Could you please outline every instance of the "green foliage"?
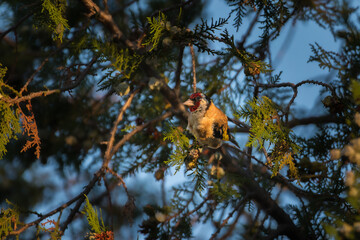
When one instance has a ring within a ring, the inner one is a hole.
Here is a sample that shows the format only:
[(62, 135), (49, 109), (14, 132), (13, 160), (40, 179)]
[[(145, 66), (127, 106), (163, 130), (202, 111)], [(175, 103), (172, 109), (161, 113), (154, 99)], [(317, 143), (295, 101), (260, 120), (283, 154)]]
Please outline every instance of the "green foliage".
[(270, 140), (271, 143), (276, 139), (277, 135), (273, 133), (278, 131), (278, 125), (274, 124), (274, 120), (278, 115), (276, 107), (272, 101), (268, 97), (264, 96), (260, 99), (249, 100), (244, 107), (241, 107), (241, 111), (239, 113), (239, 117), (246, 118), (244, 119), (249, 120), (251, 125), (250, 138), (246, 146), (252, 146), (256, 147), (263, 148), (265, 140)]
[(0, 104), (0, 159), (2, 159), (4, 155), (5, 155), (7, 151), (6, 146), (11, 139), (17, 139), (16, 134), (20, 133), (21, 131), (19, 120), (19, 116), (17, 112), (14, 113), (14, 112), (7, 103), (1, 101)]
[[(182, 128), (173, 126), (168, 124), (164, 133), (164, 141), (168, 140), (174, 144), (175, 148), (170, 155), (169, 159), (164, 163), (175, 167), (177, 173), (185, 162), (188, 173), (188, 177), (192, 177), (192, 181), (195, 185), (195, 190), (200, 193), (207, 187), (206, 178), (207, 174), (205, 169), (206, 163), (198, 156), (199, 152), (199, 149), (197, 145), (190, 146), (190, 139), (182, 132)], [(191, 155), (194, 153), (196, 155)]]
[(193, 177), (192, 181), (195, 185), (195, 191), (197, 191), (201, 196), (202, 191), (206, 189), (207, 185), (207, 180), (206, 176), (207, 176), (206, 168), (207, 162), (206, 162), (201, 158), (197, 158), (199, 159), (195, 159), (191, 162), (189, 164), (193, 165), (190, 169), (188, 166), (188, 172), (189, 172), (187, 176), (189, 176)]
[(311, 48), (311, 52), (312, 51), (314, 55), (309, 58), (308, 62), (318, 62), (320, 68), (325, 69), (327, 68), (329, 71), (333, 69), (338, 70), (342, 69), (341, 68), (341, 55), (337, 53), (331, 51), (327, 51), (323, 48), (317, 43), (314, 44), (316, 45), (310, 44)]
[(135, 125), (125, 125), (123, 129), (121, 129), (121, 132), (128, 132), (135, 129), (137, 126)]
[(360, 103), (360, 82), (356, 80), (353, 79), (351, 82), (350, 89), (352, 93), (352, 94), (355, 104), (359, 105)]
[(20, 96), (19, 92), (14, 89), (14, 88), (9, 85), (3, 82), (5, 81), (3, 80), (7, 71), (7, 67), (2, 67), (2, 65), (0, 62), (0, 99), (9, 95), (10, 94), (16, 94), (14, 95)]
[(113, 43), (105, 42), (105, 43), (99, 40), (93, 40), (93, 46), (100, 57), (100, 61), (105, 62), (110, 61), (112, 67), (107, 71), (109, 71), (105, 76), (100, 82), (100, 90), (108, 88), (112, 86), (115, 88), (124, 81), (131, 80), (133, 74), (137, 69), (143, 60), (143, 56), (132, 53), (127, 49), (119, 49), (117, 45)]
[(241, 198), (241, 196), (232, 183), (228, 181), (220, 182), (222, 181), (217, 181), (212, 183), (210, 189), (209, 187), (209, 192), (211, 195), (215, 197), (215, 198), (218, 202), (222, 202), (226, 201), (230, 199), (236, 199)]
[(12, 203), (10, 201), (6, 200), (6, 203), (13, 206), (13, 208), (3, 209), (1, 209), (0, 216), (0, 235), (1, 239), (2, 239), (9, 235), (10, 232), (16, 230), (16, 226), (17, 226), (22, 223), (19, 222), (19, 216), (20, 212), (18, 207)]
[(223, 55), (223, 53), (219, 51), (209, 48), (208, 44), (208, 40), (214, 41), (214, 40), (218, 38), (215, 36), (215, 30), (220, 30), (220, 27), (224, 26), (228, 21), (230, 17), (230, 16), (226, 18), (220, 18), (216, 21), (215, 22), (212, 18), (210, 26), (207, 21), (203, 19), (201, 19), (201, 24), (197, 24), (194, 29), (194, 33), (190, 32), (191, 37), (191, 41), (193, 45), (197, 46), (199, 51), (202, 52), (207, 52), (208, 54), (217, 55)]
[(294, 164), (292, 154), (295, 154), (299, 152), (300, 148), (293, 140), (291, 134), (291, 130), (282, 125), (276, 106), (268, 97), (264, 96), (260, 99), (255, 99), (247, 102), (246, 106), (241, 108), (241, 110), (238, 114), (238, 116), (244, 118), (250, 122), (251, 127), (249, 140), (247, 146), (257, 147), (261, 149), (265, 147), (266, 141), (269, 145), (269, 148), (272, 148), (271, 159), (273, 165), (272, 172), (275, 177), (281, 169), (288, 164), (290, 172), (293, 177), (298, 178), (297, 170)]
[[(106, 231), (106, 228), (103, 221), (102, 217), (100, 218), (101, 220), (101, 226), (100, 224), (98, 214), (96, 208), (93, 207), (89, 201), (88, 197), (85, 194), (86, 200), (85, 198), (86, 203), (84, 209), (81, 213), (85, 215), (86, 215), (89, 225), (91, 229), (94, 233), (99, 234)], [(101, 209), (100, 212), (101, 214)]]
[(47, 27), (53, 32), (53, 39), (56, 40), (60, 40), (60, 42), (62, 42), (63, 36), (65, 29), (69, 29), (68, 21), (63, 16), (65, 12), (66, 8), (66, 0), (43, 0), (42, 7), (43, 7), (41, 12), (49, 15), (47, 16), (49, 20), (47, 23)]
[[(165, 207), (161, 208), (157, 206), (149, 205), (144, 206), (144, 212), (149, 218), (143, 220), (140, 226), (140, 232), (144, 234), (146, 240), (157, 240), (180, 239), (190, 239), (192, 231), (191, 226), (191, 219), (185, 216), (185, 217), (177, 215), (175, 219), (177, 223), (176, 227), (172, 229), (169, 224), (164, 224), (165, 218), (170, 212), (171, 209), (169, 207)], [(171, 230), (173, 231), (171, 235)]]
[(7, 97), (6, 93), (5, 88), (13, 92), (18, 93), (15, 90), (3, 82), (3, 79), (5, 75), (7, 68), (1, 68), (1, 64), (0, 64), (0, 158), (1, 160), (7, 151), (6, 146), (11, 139), (17, 139), (16, 134), (20, 133), (21, 131), (19, 116), (18, 111), (16, 111), (6, 102), (1, 100), (2, 97)]
[(146, 46), (150, 46), (149, 52), (153, 51), (158, 45), (165, 29), (166, 29), (166, 24), (171, 24), (169, 23), (171, 22), (167, 23), (167, 19), (165, 14), (161, 12), (160, 11), (158, 17), (147, 17), (148, 22), (150, 26), (150, 35), (147, 39), (144, 44)]
[(2, 68), (2, 64), (0, 62), (0, 81), (3, 82), (3, 79), (5, 76), (7, 69), (6, 67)]
[(182, 132), (178, 127), (176, 127), (169, 125), (168, 124), (167, 129), (164, 133), (164, 141), (168, 140), (175, 145), (175, 149), (171, 154), (169, 159), (165, 163), (170, 165), (171, 166), (176, 166), (176, 172), (179, 171), (185, 159), (188, 155), (190, 146), (190, 141), (188, 137), (184, 134)]
[(236, 45), (234, 40), (234, 36), (230, 36), (228, 32), (228, 31), (225, 30), (223, 34), (222, 32), (222, 37), (225, 43), (230, 47), (226, 48), (226, 50), (232, 54), (234, 56), (240, 60), (240, 61), (243, 65), (245, 70), (244, 71), (246, 75), (253, 75), (251, 76), (257, 75), (261, 73), (265, 73), (270, 72), (272, 71), (270, 67), (272, 67), (270, 65), (260, 60), (257, 60), (255, 56), (252, 54), (243, 49), (239, 49)]
[[(234, 23), (234, 27), (238, 30), (242, 24), (243, 19), (249, 12), (258, 11), (262, 11), (262, 20), (259, 20), (262, 26), (260, 28), (264, 30), (261, 36), (262, 40), (261, 45), (269, 41), (270, 35), (273, 39), (278, 36), (282, 27), (290, 15), (289, 10), (287, 4), (288, 1), (279, 0), (281, 1), (257, 0), (226, 0), (231, 8), (232, 6), (231, 14), (235, 13)], [(273, 33), (269, 32), (273, 29)]]

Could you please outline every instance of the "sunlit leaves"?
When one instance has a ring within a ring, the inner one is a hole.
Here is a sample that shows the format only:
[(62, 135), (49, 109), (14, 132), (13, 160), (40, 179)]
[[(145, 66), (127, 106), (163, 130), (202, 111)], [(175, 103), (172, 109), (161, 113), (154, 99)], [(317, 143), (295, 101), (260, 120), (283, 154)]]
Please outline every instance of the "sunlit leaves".
[(161, 37), (162, 37), (163, 33), (163, 32), (166, 28), (166, 24), (167, 24), (166, 20), (166, 16), (164, 13), (160, 12), (158, 16), (159, 17), (147, 17), (148, 22), (150, 26), (150, 35), (146, 41), (145, 41), (144, 45), (150, 47), (149, 52), (153, 51), (158, 45)]
[(95, 49), (95, 51), (99, 54), (100, 58), (99, 60), (103, 62), (110, 62), (111, 65), (104, 68), (108, 71), (99, 83), (101, 90), (106, 89), (112, 87), (121, 95), (126, 95), (129, 89), (129, 85), (124, 82), (132, 79), (134, 73), (137, 69), (143, 60), (143, 56), (138, 55), (129, 51), (129, 49), (121, 49), (115, 44), (107, 42), (103, 42), (99, 40), (94, 40), (92, 44)]
[(18, 225), (20, 224), (19, 220), (19, 216), (20, 212), (18, 207), (7, 200), (6, 201), (8, 205), (12, 205), (12, 208), (10, 207), (6, 209), (1, 209), (0, 214), (0, 236), (2, 239), (9, 235), (10, 232), (16, 230)]
[(113, 240), (114, 238), (114, 233), (111, 231), (107, 230), (107, 228), (104, 223), (103, 219), (101, 215), (101, 209), (100, 212), (100, 221), (99, 218), (98, 213), (96, 209), (91, 204), (87, 196), (85, 194), (85, 205), (84, 209), (81, 213), (85, 215), (86, 215), (91, 231), (92, 232), (87, 235), (88, 239), (100, 239)]
[(260, 99), (255, 99), (248, 101), (246, 105), (242, 107), (238, 116), (244, 118), (250, 122), (251, 127), (249, 140), (247, 146), (257, 147), (260, 149), (265, 148), (265, 144), (267, 143), (272, 151), (270, 155), (272, 161), (267, 163), (272, 166), (273, 176), (276, 176), (281, 169), (285, 166), (289, 166), (290, 173), (293, 177), (298, 178), (297, 170), (294, 164), (292, 154), (295, 154), (299, 152), (300, 148), (294, 141), (291, 134), (291, 130), (290, 130), (284, 126), (280, 119), (276, 105), (270, 99), (264, 96)]
[(164, 141), (168, 140), (169, 141), (174, 144), (175, 148), (171, 154), (168, 161), (164, 162), (169, 165), (172, 166), (176, 166), (176, 171), (180, 170), (180, 168), (188, 154), (190, 145), (190, 141), (188, 137), (177, 127), (172, 126), (168, 126), (168, 130), (164, 133)]
[(67, 19), (62, 16), (64, 15), (66, 8), (66, 1), (64, 0), (59, 0), (55, 1), (51, 0), (43, 0), (42, 7), (42, 13), (46, 12), (50, 21), (46, 25), (52, 30), (53, 34), (53, 39), (62, 41), (64, 32), (67, 29), (69, 29), (69, 27)]
[(229, 52), (234, 56), (240, 60), (244, 67), (244, 71), (246, 75), (250, 75), (254, 76), (263, 73), (271, 72), (271, 66), (265, 62), (256, 59), (256, 57), (252, 54), (243, 49), (239, 49), (236, 45), (235, 40), (234, 42), (234, 37), (229, 35), (228, 31), (225, 30), (223, 34), (222, 35), (223, 41), (229, 46), (225, 49)]
[(11, 139), (17, 139), (16, 134), (20, 133), (21, 131), (19, 120), (19, 113), (7, 103), (1, 100), (1, 98), (7, 97), (7, 90), (10, 90), (10, 92), (16, 92), (15, 90), (3, 82), (3, 79), (8, 68), (1, 68), (2, 65), (0, 63), (0, 159), (2, 159), (4, 155), (7, 151), (6, 146)]

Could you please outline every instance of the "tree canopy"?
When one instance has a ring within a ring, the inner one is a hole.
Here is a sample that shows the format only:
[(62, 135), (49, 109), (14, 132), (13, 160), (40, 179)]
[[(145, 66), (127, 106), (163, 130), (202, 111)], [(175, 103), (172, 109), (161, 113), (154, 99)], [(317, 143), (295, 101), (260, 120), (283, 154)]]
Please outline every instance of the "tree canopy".
[[(206, 13), (209, 1), (183, 0), (122, 0), (83, 0), (77, 1), (55, 0), (5, 0), (0, 3), (0, 195), (0, 239), (282, 239), (360, 239), (360, 233), (360, 112), (360, 15), (352, 0), (226, 0), (230, 13), (223, 13), (218, 20)], [(288, 32), (283, 29), (290, 24), (294, 29), (302, 22), (312, 22), (329, 32), (340, 45), (339, 51), (331, 51), (315, 41), (309, 47), (308, 63), (317, 65), (328, 73), (320, 78), (295, 81), (282, 77), (289, 69), (274, 69), (278, 59), (272, 55), (274, 41)], [(200, 145), (186, 129), (189, 113), (182, 103), (195, 91), (205, 93), (228, 116), (232, 142), (226, 142), (217, 150)], [(303, 109), (294, 103), (306, 88), (321, 88), (315, 103), (323, 110)], [(313, 134), (298, 131), (300, 126)], [(207, 232), (198, 232), (205, 227)]]

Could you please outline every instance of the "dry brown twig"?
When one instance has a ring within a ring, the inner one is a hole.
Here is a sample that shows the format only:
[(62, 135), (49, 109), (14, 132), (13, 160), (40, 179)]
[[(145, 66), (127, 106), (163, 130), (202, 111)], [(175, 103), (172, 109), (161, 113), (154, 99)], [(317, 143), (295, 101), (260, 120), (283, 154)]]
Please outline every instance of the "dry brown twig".
[(192, 58), (192, 66), (193, 82), (193, 92), (196, 93), (196, 72), (195, 57), (194, 49), (192, 44), (191, 43), (189, 44)]

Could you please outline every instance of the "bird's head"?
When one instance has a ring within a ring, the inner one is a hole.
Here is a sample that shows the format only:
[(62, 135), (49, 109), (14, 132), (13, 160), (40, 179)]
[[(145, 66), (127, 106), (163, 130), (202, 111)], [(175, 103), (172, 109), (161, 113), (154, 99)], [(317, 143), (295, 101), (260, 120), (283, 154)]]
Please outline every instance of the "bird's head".
[(190, 98), (183, 103), (183, 104), (188, 107), (189, 107), (191, 113), (192, 112), (202, 109), (207, 109), (211, 101), (205, 94), (201, 93), (194, 93), (189, 97)]

